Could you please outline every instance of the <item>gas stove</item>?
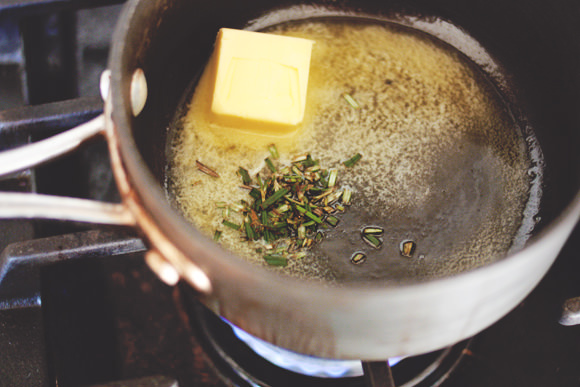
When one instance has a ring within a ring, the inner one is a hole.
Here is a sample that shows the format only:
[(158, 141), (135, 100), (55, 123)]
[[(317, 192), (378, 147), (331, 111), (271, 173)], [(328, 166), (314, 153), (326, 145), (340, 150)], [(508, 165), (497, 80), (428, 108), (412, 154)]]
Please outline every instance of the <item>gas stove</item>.
[[(61, 387), (106, 386), (389, 386), (388, 382), (364, 377), (362, 368), (381, 364), (322, 360), (291, 354), (253, 340), (201, 306), (184, 283), (172, 288), (161, 282), (144, 263), (145, 246), (133, 230), (53, 221), (5, 220), (0, 221), (0, 386), (57, 386)], [(105, 69), (109, 42), (121, 6), (117, 0), (69, 1), (12, 0), (0, 5), (0, 151), (66, 130), (101, 113), (102, 107), (98, 85), (101, 72)], [(429, 354), (389, 360), (394, 385), (411, 387), (580, 386), (580, 328), (560, 325), (563, 302), (580, 294), (576, 273), (580, 273), (580, 226), (576, 228), (556, 262), (538, 287), (507, 316), (471, 339)], [(104, 143), (96, 142), (61, 160), (0, 180), (1, 191), (36, 192), (113, 201), (118, 199)]]

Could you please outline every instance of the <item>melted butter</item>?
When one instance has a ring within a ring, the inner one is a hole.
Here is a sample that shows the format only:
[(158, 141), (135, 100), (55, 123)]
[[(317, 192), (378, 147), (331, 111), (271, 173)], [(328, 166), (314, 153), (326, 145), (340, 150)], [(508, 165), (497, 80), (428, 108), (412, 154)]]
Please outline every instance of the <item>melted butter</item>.
[[(526, 172), (531, 165), (525, 141), (498, 93), (476, 67), (460, 53), (425, 34), (388, 24), (328, 19), (280, 25), (269, 32), (314, 40), (305, 119), (296, 133), (276, 142), (283, 159), (288, 160), (292, 155), (309, 152), (326, 168), (339, 167), (339, 184), (353, 188), (353, 204), (342, 217), (339, 227), (328, 232), (325, 240), (314, 248), (309, 256), (281, 270), (295, 276), (345, 282), (373, 279), (403, 281), (437, 277), (477, 267), (505, 256), (525, 219), (523, 215), (530, 193), (530, 179)], [(264, 266), (262, 256), (255, 252), (256, 244), (242, 241), (239, 233), (221, 226), (222, 211), (215, 208), (215, 201), (237, 202), (247, 198), (247, 192), (239, 188), (240, 179), (236, 172), (240, 165), (254, 173), (263, 168), (270, 137), (240, 133), (211, 122), (207, 114), (211, 99), (210, 74), (203, 73), (181, 125), (172, 154), (171, 171), (175, 200), (187, 218), (210, 237), (216, 229), (223, 230), (222, 245), (248, 260)], [(365, 225), (376, 225), (386, 229), (382, 249), (367, 249), (360, 238), (360, 228)], [(401, 257), (398, 244), (407, 238), (417, 242), (416, 259)], [(195, 159), (211, 167), (222, 176), (218, 179), (204, 175), (195, 169)], [(339, 163), (357, 152), (363, 153), (363, 158), (354, 168), (346, 169)], [(368, 255), (363, 265), (351, 265), (351, 254), (362, 249)], [(346, 92), (361, 105), (356, 110), (342, 98)]]

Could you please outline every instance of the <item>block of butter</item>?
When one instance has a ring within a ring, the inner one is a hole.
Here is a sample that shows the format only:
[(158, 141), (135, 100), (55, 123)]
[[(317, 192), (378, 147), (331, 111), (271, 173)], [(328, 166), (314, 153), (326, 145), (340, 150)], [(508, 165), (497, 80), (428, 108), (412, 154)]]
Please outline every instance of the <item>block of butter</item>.
[(223, 125), (268, 135), (284, 134), (295, 130), (297, 125), (302, 122), (305, 110), (311, 52), (314, 41), (304, 39), (250, 31), (222, 28), (218, 34), (214, 55), (215, 79), (211, 111), (215, 120)]

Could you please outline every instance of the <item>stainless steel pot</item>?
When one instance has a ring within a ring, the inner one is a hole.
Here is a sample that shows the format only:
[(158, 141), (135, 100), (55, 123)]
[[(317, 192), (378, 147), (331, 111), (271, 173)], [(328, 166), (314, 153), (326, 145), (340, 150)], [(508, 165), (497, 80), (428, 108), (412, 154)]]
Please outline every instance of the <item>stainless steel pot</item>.
[[(0, 155), (0, 175), (6, 175), (72, 150), (89, 138), (99, 135), (107, 137), (114, 174), (122, 197), (122, 204), (98, 203), (76, 199), (2, 193), (0, 197), (0, 216), (4, 218), (29, 217), (64, 219), (136, 227), (148, 245), (147, 261), (152, 269), (167, 283), (174, 284), (181, 278), (189, 283), (206, 306), (246, 331), (271, 343), (305, 354), (331, 358), (378, 360), (401, 355), (417, 354), (444, 347), (480, 332), (514, 308), (536, 285), (553, 262), (580, 216), (579, 115), (575, 113), (580, 105), (580, 27), (580, 9), (571, 9), (562, 1), (531, 5), (524, 1), (388, 1), (320, 1), (286, 2), (254, 1), (238, 2), (221, 0), (210, 2), (129, 0), (115, 31), (109, 62), (104, 115), (62, 135)], [(514, 89), (527, 117), (533, 122), (546, 159), (546, 177), (541, 214), (543, 219), (531, 241), (520, 251), (488, 266), (457, 275), (414, 284), (396, 285), (350, 285), (336, 288), (279, 276), (246, 263), (219, 247), (184, 220), (168, 201), (164, 188), (166, 130), (190, 81), (208, 58), (217, 29), (223, 26), (238, 28), (263, 26), (290, 19), (306, 18), (315, 15), (345, 15), (353, 12), (422, 26), (441, 38), (465, 51), (466, 45), (453, 31), (465, 30), (501, 63), (513, 77)], [(287, 9), (273, 17), (271, 9)]]

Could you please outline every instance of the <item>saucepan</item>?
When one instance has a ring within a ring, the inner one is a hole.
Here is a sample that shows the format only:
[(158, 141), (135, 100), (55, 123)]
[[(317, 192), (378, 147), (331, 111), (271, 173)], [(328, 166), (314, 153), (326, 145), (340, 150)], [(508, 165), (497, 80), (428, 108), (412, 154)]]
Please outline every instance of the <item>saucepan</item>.
[[(128, 0), (115, 30), (107, 72), (103, 75), (104, 115), (55, 137), (0, 154), (0, 174), (5, 175), (45, 161), (72, 150), (91, 137), (104, 136), (107, 140), (114, 173), (122, 203), (101, 203), (77, 199), (4, 193), (0, 197), (0, 216), (4, 218), (31, 217), (61, 219), (133, 227), (139, 231), (148, 247), (147, 263), (169, 285), (183, 280), (209, 309), (249, 333), (271, 343), (304, 354), (329, 358), (374, 360), (433, 351), (474, 335), (507, 314), (535, 287), (551, 265), (580, 217), (580, 22), (580, 9), (565, 1), (445, 0), (374, 1), (366, 0), (242, 1)], [(360, 15), (417, 27), (466, 53), (476, 64), (484, 52), (509, 74), (509, 90), (497, 85), (507, 99), (516, 98), (521, 113), (534, 131), (543, 156), (544, 169), (541, 200), (533, 234), (525, 246), (502, 259), (467, 271), (425, 280), (334, 286), (280, 275), (247, 262), (228, 252), (186, 220), (172, 204), (166, 188), (168, 134), (182, 98), (210, 55), (217, 31), (222, 27), (255, 29), (290, 20), (344, 15)]]

